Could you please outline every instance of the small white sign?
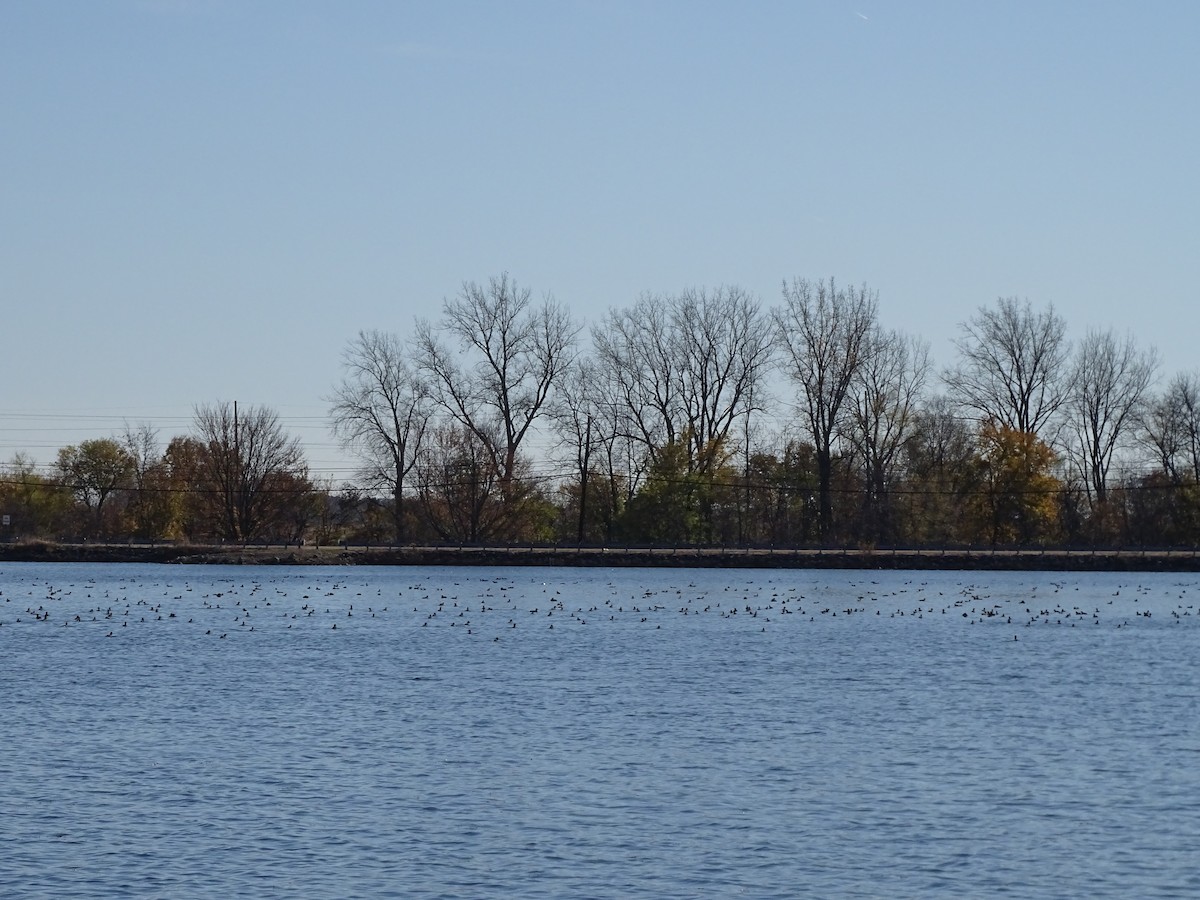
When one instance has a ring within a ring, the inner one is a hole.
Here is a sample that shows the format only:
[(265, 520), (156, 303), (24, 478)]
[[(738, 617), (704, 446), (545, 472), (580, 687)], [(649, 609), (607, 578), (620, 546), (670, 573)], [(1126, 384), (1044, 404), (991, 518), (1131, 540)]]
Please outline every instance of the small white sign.
[(10, 515), (6, 514), (2, 516), (2, 525), (7, 528), (11, 523), (11, 519)]

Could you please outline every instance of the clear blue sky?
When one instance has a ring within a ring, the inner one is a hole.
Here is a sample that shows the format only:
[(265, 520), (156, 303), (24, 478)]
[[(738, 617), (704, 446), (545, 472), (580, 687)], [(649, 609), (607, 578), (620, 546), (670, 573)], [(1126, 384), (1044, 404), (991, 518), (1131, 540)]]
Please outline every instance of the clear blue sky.
[(360, 329), (410, 330), (414, 316), (437, 317), (444, 296), (505, 270), (539, 294), (549, 290), (586, 321), (645, 292), (735, 283), (776, 304), (783, 278), (832, 276), (878, 289), (884, 323), (927, 337), (939, 366), (952, 363), (955, 327), (978, 306), (1010, 294), (1057, 307), (1076, 338), (1090, 327), (1114, 327), (1160, 349), (1166, 374), (1200, 367), (1200, 240), (1197, 154), (1200, 147), (1200, 4), (1192, 2), (632, 2), (255, 2), (251, 0), (11, 0), (0, 5), (0, 312), (4, 381), (0, 394), (0, 462), (22, 448), (49, 463), (58, 445), (111, 434), (123, 420), (158, 423), (164, 437), (186, 431), (194, 404), (228, 399), (273, 406), (306, 442), (316, 472), (341, 466), (323, 419), (344, 343)]

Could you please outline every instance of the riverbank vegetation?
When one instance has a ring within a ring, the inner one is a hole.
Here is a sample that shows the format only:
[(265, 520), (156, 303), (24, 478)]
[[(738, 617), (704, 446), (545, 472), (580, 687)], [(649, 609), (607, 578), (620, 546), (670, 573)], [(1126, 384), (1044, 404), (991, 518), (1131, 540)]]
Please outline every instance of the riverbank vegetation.
[(586, 327), (551, 297), (540, 300), (504, 274), (483, 285), (467, 283), (435, 322), (419, 320), (403, 333), (364, 330), (347, 347), (328, 399), (330, 430), (360, 465), (355, 477), (340, 484), (310, 474), (303, 448), (269, 407), (223, 402), (197, 404), (190, 432), (167, 436), (143, 424), (61, 448), (51, 468), (19, 453), (0, 470), (2, 538), (318, 542), (796, 547), (813, 546), (1195, 547), (1200, 541), (1200, 376), (1186, 372), (1164, 378), (1153, 350), (1112, 332), (1090, 331), (1073, 341), (1055, 309), (1008, 297), (980, 307), (962, 323), (950, 366), (937, 368), (923, 339), (882, 327), (875, 291), (830, 281), (788, 281), (773, 308), (734, 286), (643, 296), (627, 307), (610, 309)]

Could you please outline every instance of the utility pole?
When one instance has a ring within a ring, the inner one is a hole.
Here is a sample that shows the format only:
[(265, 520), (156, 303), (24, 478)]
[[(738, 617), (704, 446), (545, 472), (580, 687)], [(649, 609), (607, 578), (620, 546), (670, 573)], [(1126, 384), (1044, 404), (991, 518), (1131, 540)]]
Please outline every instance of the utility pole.
[(744, 504), (739, 504), (739, 543), (746, 545), (746, 533), (745, 522), (749, 519), (751, 506), (750, 464), (751, 458), (750, 437), (750, 417), (753, 406), (753, 388), (751, 387), (748, 393), (748, 400), (745, 414), (744, 435), (744, 468), (743, 472), (744, 492)]

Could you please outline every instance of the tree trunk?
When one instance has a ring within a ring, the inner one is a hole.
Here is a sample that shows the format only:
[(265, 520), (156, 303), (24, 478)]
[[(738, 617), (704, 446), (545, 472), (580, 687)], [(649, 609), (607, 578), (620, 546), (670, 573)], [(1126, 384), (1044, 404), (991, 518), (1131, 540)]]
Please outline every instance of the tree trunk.
[(832, 454), (830, 448), (817, 449), (816, 456), (818, 474), (819, 526), (820, 536), (823, 541), (827, 541), (832, 531), (833, 512), (832, 507)]

